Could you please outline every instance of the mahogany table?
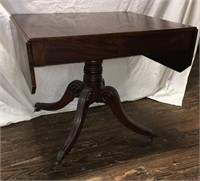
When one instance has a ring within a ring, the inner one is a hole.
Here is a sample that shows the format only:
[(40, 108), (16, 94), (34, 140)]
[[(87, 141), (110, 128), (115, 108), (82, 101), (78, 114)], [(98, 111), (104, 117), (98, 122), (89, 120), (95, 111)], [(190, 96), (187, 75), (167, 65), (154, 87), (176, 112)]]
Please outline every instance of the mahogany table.
[(87, 110), (92, 103), (97, 102), (104, 103), (110, 107), (114, 115), (128, 128), (142, 135), (148, 136), (152, 139), (155, 135), (149, 130), (135, 122), (125, 114), (122, 108), (119, 96), (116, 90), (112, 87), (106, 86), (102, 77), (102, 65), (103, 59), (113, 58), (137, 55), (144, 55), (164, 65), (177, 71), (182, 71), (186, 68), (191, 65), (193, 54), (197, 33), (197, 28), (154, 18), (129, 12), (108, 12), (106, 13), (77, 13), (55, 14), (21, 14), (11, 15), (11, 24), (16, 27), (18, 35), (26, 47), (27, 59), (21, 67), (32, 93), (35, 93), (36, 87), (34, 68), (36, 66), (44, 66), (69, 63), (85, 62), (83, 81), (75, 80), (69, 84), (63, 96), (58, 102), (50, 103), (35, 103), (36, 111), (42, 110), (57, 110), (64, 107), (76, 97), (79, 97), (78, 101), (77, 110), (72, 128), (63, 148), (58, 154), (56, 163), (60, 164), (66, 155), (71, 149), (75, 143), (79, 135), (84, 122)]

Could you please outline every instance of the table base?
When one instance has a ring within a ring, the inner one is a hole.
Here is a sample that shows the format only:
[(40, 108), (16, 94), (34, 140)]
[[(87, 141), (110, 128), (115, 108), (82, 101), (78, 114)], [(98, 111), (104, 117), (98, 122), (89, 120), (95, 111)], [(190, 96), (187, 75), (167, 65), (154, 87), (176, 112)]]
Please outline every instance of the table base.
[(35, 105), (36, 111), (43, 110), (57, 110), (63, 108), (77, 97), (78, 101), (77, 109), (72, 128), (70, 133), (62, 149), (58, 154), (56, 164), (59, 165), (70, 151), (74, 145), (78, 137), (83, 126), (87, 111), (90, 105), (95, 102), (99, 103), (103, 103), (109, 106), (114, 115), (118, 118), (118, 120), (122, 123), (128, 128), (135, 132), (150, 138), (151, 142), (155, 136), (151, 131), (147, 129), (135, 122), (124, 113), (118, 93), (115, 88), (110, 86), (106, 86), (102, 77), (102, 60), (96, 60), (92, 61), (85, 62), (84, 71), (84, 78), (83, 82), (78, 80), (72, 81), (68, 86), (62, 98), (58, 102), (52, 103), (36, 103)]

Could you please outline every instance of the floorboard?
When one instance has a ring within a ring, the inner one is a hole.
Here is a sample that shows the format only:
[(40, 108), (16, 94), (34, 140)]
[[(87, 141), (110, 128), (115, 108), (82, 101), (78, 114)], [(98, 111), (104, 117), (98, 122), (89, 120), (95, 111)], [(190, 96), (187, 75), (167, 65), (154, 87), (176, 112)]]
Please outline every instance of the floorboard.
[(60, 167), (55, 167), (54, 163), (57, 153), (62, 146), (70, 130), (75, 112), (70, 112), (39, 117), (27, 122), (23, 122), (5, 127), (1, 128), (1, 180), (63, 180), (67, 179), (86, 180), (161, 180), (165, 179), (170, 180), (197, 180), (199, 175), (199, 54), (197, 54), (189, 80), (184, 101), (182, 107), (173, 106), (146, 99), (123, 103), (123, 106), (128, 115), (147, 127), (151, 128), (159, 136), (150, 144), (145, 137), (135, 134), (120, 124), (112, 114), (108, 107), (103, 106), (90, 109), (86, 119), (84, 127), (78, 140), (75, 146)]

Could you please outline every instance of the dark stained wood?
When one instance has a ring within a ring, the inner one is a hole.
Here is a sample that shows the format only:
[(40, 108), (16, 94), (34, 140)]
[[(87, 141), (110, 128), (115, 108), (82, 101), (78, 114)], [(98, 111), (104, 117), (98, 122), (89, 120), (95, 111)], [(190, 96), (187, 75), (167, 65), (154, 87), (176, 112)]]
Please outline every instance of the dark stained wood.
[(74, 100), (74, 98), (79, 97), (80, 93), (83, 88), (83, 82), (82, 82), (78, 80), (74, 80), (76, 81), (72, 81), (68, 86), (64, 94), (60, 100), (56, 102), (52, 103), (36, 103), (35, 105), (35, 109), (36, 107), (35, 111), (40, 111), (42, 109), (51, 111), (60, 109), (64, 107), (70, 103), (70, 102)]
[(104, 180), (110, 180), (116, 178), (123, 180), (184, 180), (198, 180), (199, 172), (199, 55), (197, 55), (192, 71), (190, 75), (185, 97), (182, 107), (173, 106), (146, 99), (123, 103), (124, 110), (132, 117), (139, 122), (158, 131), (158, 138), (151, 143), (147, 142), (143, 137), (133, 133), (120, 124), (112, 114), (107, 106), (103, 106), (94, 108), (90, 108), (83, 128), (79, 139), (67, 158), (63, 163), (62, 167), (55, 168), (53, 161), (56, 159), (56, 155), (65, 140), (65, 136), (70, 132), (75, 112), (71, 112), (42, 116), (29, 121), (15, 124), (1, 128), (1, 180), (82, 180), (87, 179), (96, 180), (101, 177)]
[(197, 29), (196, 28), (142, 15), (129, 12), (113, 12), (111, 13), (78, 13), (56, 14), (24, 14), (12, 15), (11, 19), (21, 34), (31, 45), (31, 51), (28, 52), (31, 63), (35, 66), (39, 66), (52, 65), (66, 63), (72, 63), (86, 61), (98, 60), (135, 55), (144, 55), (154, 59), (154, 60), (175, 70), (182, 71), (191, 64), (192, 56), (197, 33)]
[(130, 160), (128, 162), (124, 162), (117, 164), (113, 166), (102, 169), (86, 174), (77, 177), (73, 177), (73, 180), (88, 180), (92, 181), (109, 180), (116, 180), (120, 181), (127, 180), (198, 180), (199, 165), (198, 158), (199, 154), (198, 153), (198, 146), (194, 146), (194, 147), (169, 151), (161, 154), (157, 154), (152, 156)]
[(74, 81), (70, 83), (64, 95), (58, 102), (52, 103), (35, 103), (36, 110), (56, 110), (62, 108), (70, 102), (76, 97), (78, 97), (78, 104), (73, 126), (67, 139), (62, 150), (58, 154), (56, 164), (57, 165), (61, 164), (66, 155), (70, 152), (77, 139), (80, 134), (81, 129), (84, 123), (85, 117), (88, 109), (91, 104), (95, 103), (103, 103), (109, 106), (114, 115), (128, 128), (135, 132), (148, 137), (151, 142), (155, 136), (151, 131), (140, 125), (127, 116), (123, 110), (120, 99), (118, 93), (116, 89), (110, 86), (105, 86), (104, 81), (102, 77), (102, 61), (91, 61), (85, 63), (84, 69), (84, 73), (83, 84), (79, 81)]
[(138, 34), (143, 34), (143, 32), (147, 31), (151, 34), (151, 31), (160, 31), (167, 30), (171, 31), (173, 30), (177, 31), (179, 30), (184, 32), (185, 28), (189, 30), (191, 26), (184, 25), (167, 21), (138, 14), (129, 12), (100, 12), (98, 13), (72, 13), (50, 14), (19, 14), (11, 15), (11, 19), (15, 21), (21, 28), (25, 34), (28, 39), (32, 41), (49, 41), (57, 39), (61, 40), (70, 37), (90, 36), (124, 34), (129, 34), (133, 33)]
[[(78, 92), (79, 96), (78, 108), (73, 125), (68, 138), (63, 148), (59, 153), (57, 159), (59, 164), (71, 149), (78, 137), (83, 124), (88, 106), (94, 102), (102, 102), (108, 105), (119, 120), (132, 130), (144, 135), (153, 137), (151, 132), (130, 120), (124, 113), (121, 107), (119, 97), (117, 91), (113, 88), (108, 86), (104, 87), (104, 82), (102, 78), (102, 58), (111, 58), (141, 54), (153, 56), (155, 60), (180, 72), (191, 64), (193, 50), (197, 33), (197, 29), (192, 27), (182, 25), (168, 22), (130, 13), (109, 13), (111, 18), (103, 13), (90, 13), (86, 14), (78, 14), (78, 21), (75, 14), (65, 15), (60, 16), (52, 15), (12, 15), (11, 19), (16, 25), (28, 45), (29, 61), (31, 61), (30, 65), (38, 66), (65, 63), (85, 61), (83, 90)], [(62, 97), (67, 101), (63, 103), (62, 99), (56, 103), (51, 104), (37, 103), (36, 106), (37, 109), (55, 109), (55, 107), (61, 107), (70, 101), (75, 97), (74, 92), (69, 91), (70, 88), (65, 91), (71, 95)], [(86, 24), (85, 22), (83, 28), (77, 24), (83, 17), (96, 23), (87, 30), (84, 28)], [(112, 26), (105, 27), (104, 22), (111, 23)], [(144, 153), (150, 149), (145, 146)], [(173, 55), (177, 62), (172, 61)], [(71, 27), (71, 21), (76, 25)], [(42, 22), (47, 24), (47, 26), (42, 26)], [(121, 23), (122, 19), (126, 24), (124, 25)], [(98, 21), (94, 22), (96, 15)], [(117, 32), (112, 30), (117, 27)], [(165, 58), (170, 58), (167, 62)], [(145, 20), (140, 22), (141, 18)], [(141, 23), (134, 24), (138, 21)], [(62, 106), (58, 105), (62, 102)], [(70, 165), (70, 161), (66, 163)], [(139, 27), (135, 28), (136, 24)], [(92, 51), (92, 54), (87, 52)], [(99, 26), (96, 22), (100, 23)], [(107, 16), (108, 20), (105, 19)], [(115, 22), (111, 21), (118, 20)], [(116, 145), (121, 146), (121, 144)]]
[(153, 138), (157, 137), (152, 132), (141, 125), (134, 121), (129, 117), (126, 115), (121, 105), (121, 102), (117, 91), (113, 87), (107, 86), (103, 89), (102, 98), (102, 102), (109, 106), (114, 115), (118, 118), (118, 120), (122, 123), (128, 128), (133, 131), (139, 134), (144, 135), (149, 137), (150, 141), (153, 141)]
[[(73, 63), (85, 61), (84, 74), (84, 79), (83, 84), (78, 84), (82, 90), (76, 88), (76, 96), (71, 88), (72, 84), (74, 88), (74, 82), (69, 86), (60, 101), (53, 103), (36, 103), (35, 106), (37, 111), (41, 109), (46, 110), (52, 110), (59, 109), (66, 105), (80, 94), (77, 110), (72, 129), (66, 142), (63, 148), (59, 153), (57, 157), (57, 163), (61, 163), (65, 156), (69, 152), (79, 136), (86, 114), (87, 109), (89, 105), (95, 102), (108, 104), (113, 112), (122, 123), (133, 131), (146, 136), (154, 137), (152, 132), (135, 123), (126, 115), (122, 109), (119, 96), (116, 90), (109, 86), (105, 86), (102, 77), (102, 59), (112, 58), (143, 54), (154, 57), (154, 60), (178, 71), (182, 71), (190, 65), (192, 60), (192, 54), (194, 47), (197, 34), (197, 28), (170, 22), (132, 13), (121, 12), (119, 13), (105, 13), (45, 14), (12, 15), (11, 19), (26, 43), (29, 62), (30, 70), (33, 70), (33, 66), (42, 66), (73, 62)], [(35, 85), (35, 78), (32, 78), (32, 85)], [(35, 71), (29, 71), (32, 77)], [(32, 92), (34, 92), (35, 87), (32, 86)]]
[(73, 124), (72, 128), (68, 137), (62, 149), (63, 150), (60, 150), (57, 156), (56, 165), (60, 165), (63, 160), (68, 153), (70, 152), (77, 140), (80, 134), (82, 128), (84, 124), (84, 123), (88, 108), (89, 108), (91, 95), (92, 93), (92, 89), (86, 89), (86, 88), (81, 91), (80, 96), (78, 102), (77, 109)]

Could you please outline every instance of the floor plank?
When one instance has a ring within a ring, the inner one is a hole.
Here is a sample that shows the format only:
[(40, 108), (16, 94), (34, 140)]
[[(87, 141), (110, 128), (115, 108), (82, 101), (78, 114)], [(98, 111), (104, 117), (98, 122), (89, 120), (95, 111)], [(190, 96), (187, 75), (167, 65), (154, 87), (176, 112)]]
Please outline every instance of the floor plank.
[(164, 179), (173, 180), (188, 180), (190, 179), (197, 180), (199, 175), (199, 95), (199, 55), (197, 54), (192, 71), (190, 75), (185, 97), (183, 107), (172, 106), (147, 99), (123, 103), (123, 107), (128, 114), (136, 120), (147, 127), (151, 128), (158, 134), (158, 138), (150, 144), (145, 137), (133, 133), (119, 123), (110, 111), (108, 107), (96, 107), (89, 110), (84, 127), (78, 140), (75, 146), (60, 167), (55, 167), (54, 163), (57, 153), (62, 146), (70, 130), (75, 112), (71, 112), (39, 117), (30, 121), (11, 125), (1, 129), (1, 174), (2, 180), (55, 180), (76, 179), (81, 180), (85, 179), (94, 180), (137, 180), (141, 180), (145, 179), (152, 180), (160, 180)]
[[(198, 156), (198, 146), (188, 148), (184, 149), (179, 149), (153, 155), (137, 159), (130, 160), (123, 163), (116, 164), (111, 167), (101, 169), (94, 172), (76, 177), (72, 178), (75, 180), (96, 180), (94, 181), (101, 180), (114, 180), (118, 181), (125, 180), (159, 180), (163, 179), (172, 180), (193, 180), (197, 179), (196, 175), (198, 174), (199, 169), (198, 165), (199, 165), (198, 159), (196, 159)], [(190, 160), (188, 163), (188, 158)]]

